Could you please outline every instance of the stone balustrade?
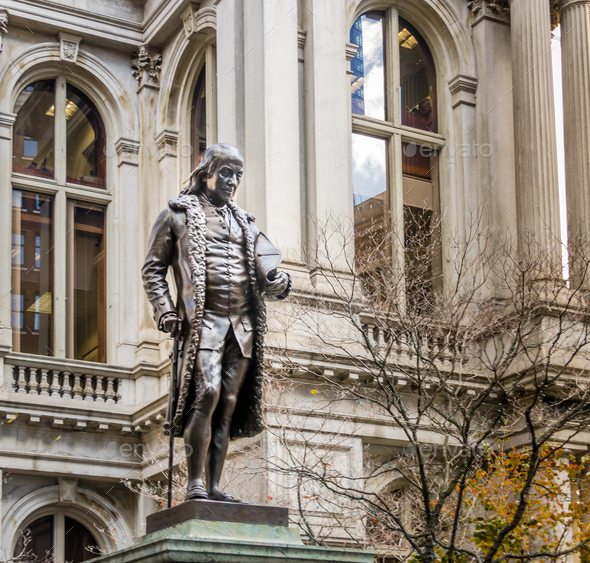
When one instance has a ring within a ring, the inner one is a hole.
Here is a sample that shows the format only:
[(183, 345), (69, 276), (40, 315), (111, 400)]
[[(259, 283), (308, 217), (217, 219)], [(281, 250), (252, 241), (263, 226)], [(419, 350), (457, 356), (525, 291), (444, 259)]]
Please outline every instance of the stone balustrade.
[(55, 359), (37, 358), (29, 358), (24, 355), (10, 355), (5, 358), (5, 374), (4, 381), (7, 391), (19, 394), (92, 402), (117, 403), (121, 401), (122, 378), (119, 372), (99, 364), (95, 365), (84, 362), (72, 362), (68, 360), (68, 364)]

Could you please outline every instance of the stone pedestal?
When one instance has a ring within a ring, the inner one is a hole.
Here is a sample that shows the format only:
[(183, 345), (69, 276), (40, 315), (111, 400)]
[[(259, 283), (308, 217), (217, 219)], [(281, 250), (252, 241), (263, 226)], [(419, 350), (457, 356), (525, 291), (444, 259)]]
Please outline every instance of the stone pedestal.
[(147, 534), (138, 539), (136, 545), (94, 560), (98, 563), (174, 563), (182, 561), (201, 563), (258, 563), (263, 561), (269, 563), (309, 563), (317, 560), (326, 563), (374, 563), (374, 552), (361, 550), (303, 545), (298, 529), (288, 527), (288, 509), (277, 507), (233, 504), (207, 501), (190, 501), (173, 508), (150, 515), (147, 521)]

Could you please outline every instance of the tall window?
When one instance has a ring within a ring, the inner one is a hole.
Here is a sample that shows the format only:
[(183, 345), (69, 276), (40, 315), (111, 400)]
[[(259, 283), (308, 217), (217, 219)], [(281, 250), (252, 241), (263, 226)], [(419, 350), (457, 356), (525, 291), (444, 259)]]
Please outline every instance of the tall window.
[(13, 150), (12, 245), (12, 318), (13, 350), (17, 352), (66, 357), (92, 361), (106, 362), (106, 290), (105, 227), (106, 206), (112, 198), (106, 190), (106, 136), (102, 119), (92, 101), (60, 75), (56, 79), (39, 81), (26, 87), (18, 96), (14, 110), (17, 116), (14, 128)]
[[(432, 56), (425, 40), (411, 24), (398, 15), (397, 9), (392, 7), (386, 11), (371, 11), (360, 16), (351, 27), (350, 41), (359, 48), (351, 62), (351, 86), (354, 211), (357, 257), (369, 257), (377, 267), (381, 262), (391, 260), (396, 253), (396, 245), (405, 247), (405, 264), (425, 259), (414, 242), (420, 240), (422, 244), (433, 241), (426, 233), (435, 234), (439, 204), (438, 175), (438, 153), (446, 141), (438, 132), (436, 78), (436, 72)], [(434, 286), (440, 283), (440, 255), (429, 253), (427, 271)], [(398, 236), (392, 240), (392, 233)]]

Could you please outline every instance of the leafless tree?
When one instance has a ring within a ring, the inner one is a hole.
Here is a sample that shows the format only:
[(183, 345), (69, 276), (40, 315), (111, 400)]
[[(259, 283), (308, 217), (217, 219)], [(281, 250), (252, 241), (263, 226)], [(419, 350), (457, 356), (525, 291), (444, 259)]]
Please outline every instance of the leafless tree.
[[(564, 279), (560, 257), (551, 256), (536, 244), (535, 237), (515, 239), (485, 230), (480, 214), (470, 221), (462, 238), (452, 236), (431, 216), (417, 214), (407, 217), (403, 236), (386, 215), (353, 233), (348, 222), (332, 218), (316, 230), (314, 290), (293, 292), (290, 307), (284, 306), (271, 318), (275, 338), (272, 350), (273, 375), (266, 395), (268, 430), (282, 452), (266, 459), (268, 470), (298, 508), (298, 524), (311, 542), (326, 543), (336, 541), (377, 548), (383, 555), (425, 563), (446, 562), (558, 559), (582, 549), (589, 537), (586, 528), (567, 511), (570, 503), (584, 501), (586, 483), (564, 485), (545, 500), (565, 515), (557, 522), (541, 523), (529, 542), (515, 542), (526, 526), (535, 500), (545, 494), (546, 469), (582, 450), (590, 422), (590, 391), (587, 374), (590, 346), (589, 303), (584, 283), (590, 262), (586, 243), (569, 244), (578, 275)], [(516, 451), (510, 490), (504, 490), (492, 453)], [(363, 467), (350, 467), (342, 454), (352, 437), (366, 435), (368, 426), (376, 436), (364, 436)], [(506, 517), (486, 514), (485, 487), (511, 509)]]

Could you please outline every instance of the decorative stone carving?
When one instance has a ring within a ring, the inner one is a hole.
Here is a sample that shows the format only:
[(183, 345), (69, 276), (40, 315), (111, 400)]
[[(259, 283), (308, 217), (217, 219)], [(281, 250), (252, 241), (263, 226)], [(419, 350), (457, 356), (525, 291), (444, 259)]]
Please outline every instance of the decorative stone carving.
[(199, 3), (191, 2), (188, 7), (181, 16), (186, 37), (189, 40), (197, 36), (197, 34), (204, 35), (215, 35), (217, 26), (216, 9), (211, 7), (206, 7), (199, 10)]
[(162, 55), (158, 52), (151, 50), (145, 44), (138, 49), (140, 50), (132, 55), (131, 63), (132, 73), (137, 82), (137, 92), (146, 87), (157, 89), (160, 87), (160, 78)]
[(559, 0), (550, 0), (551, 20), (551, 29), (554, 30), (560, 23), (560, 4)]
[(0, 54), (3, 49), (3, 35), (7, 33), (8, 29), (8, 12), (4, 9), (0, 9)]
[(61, 32), (59, 33), (60, 49), (60, 59), (63, 61), (72, 62), (76, 62), (79, 49), (79, 45), (82, 39), (82, 37), (72, 35)]
[(472, 27), (484, 19), (487, 19), (503, 23), (510, 23), (510, 4), (508, 0), (470, 0), (468, 3), (468, 8), (473, 12), (473, 20)]

